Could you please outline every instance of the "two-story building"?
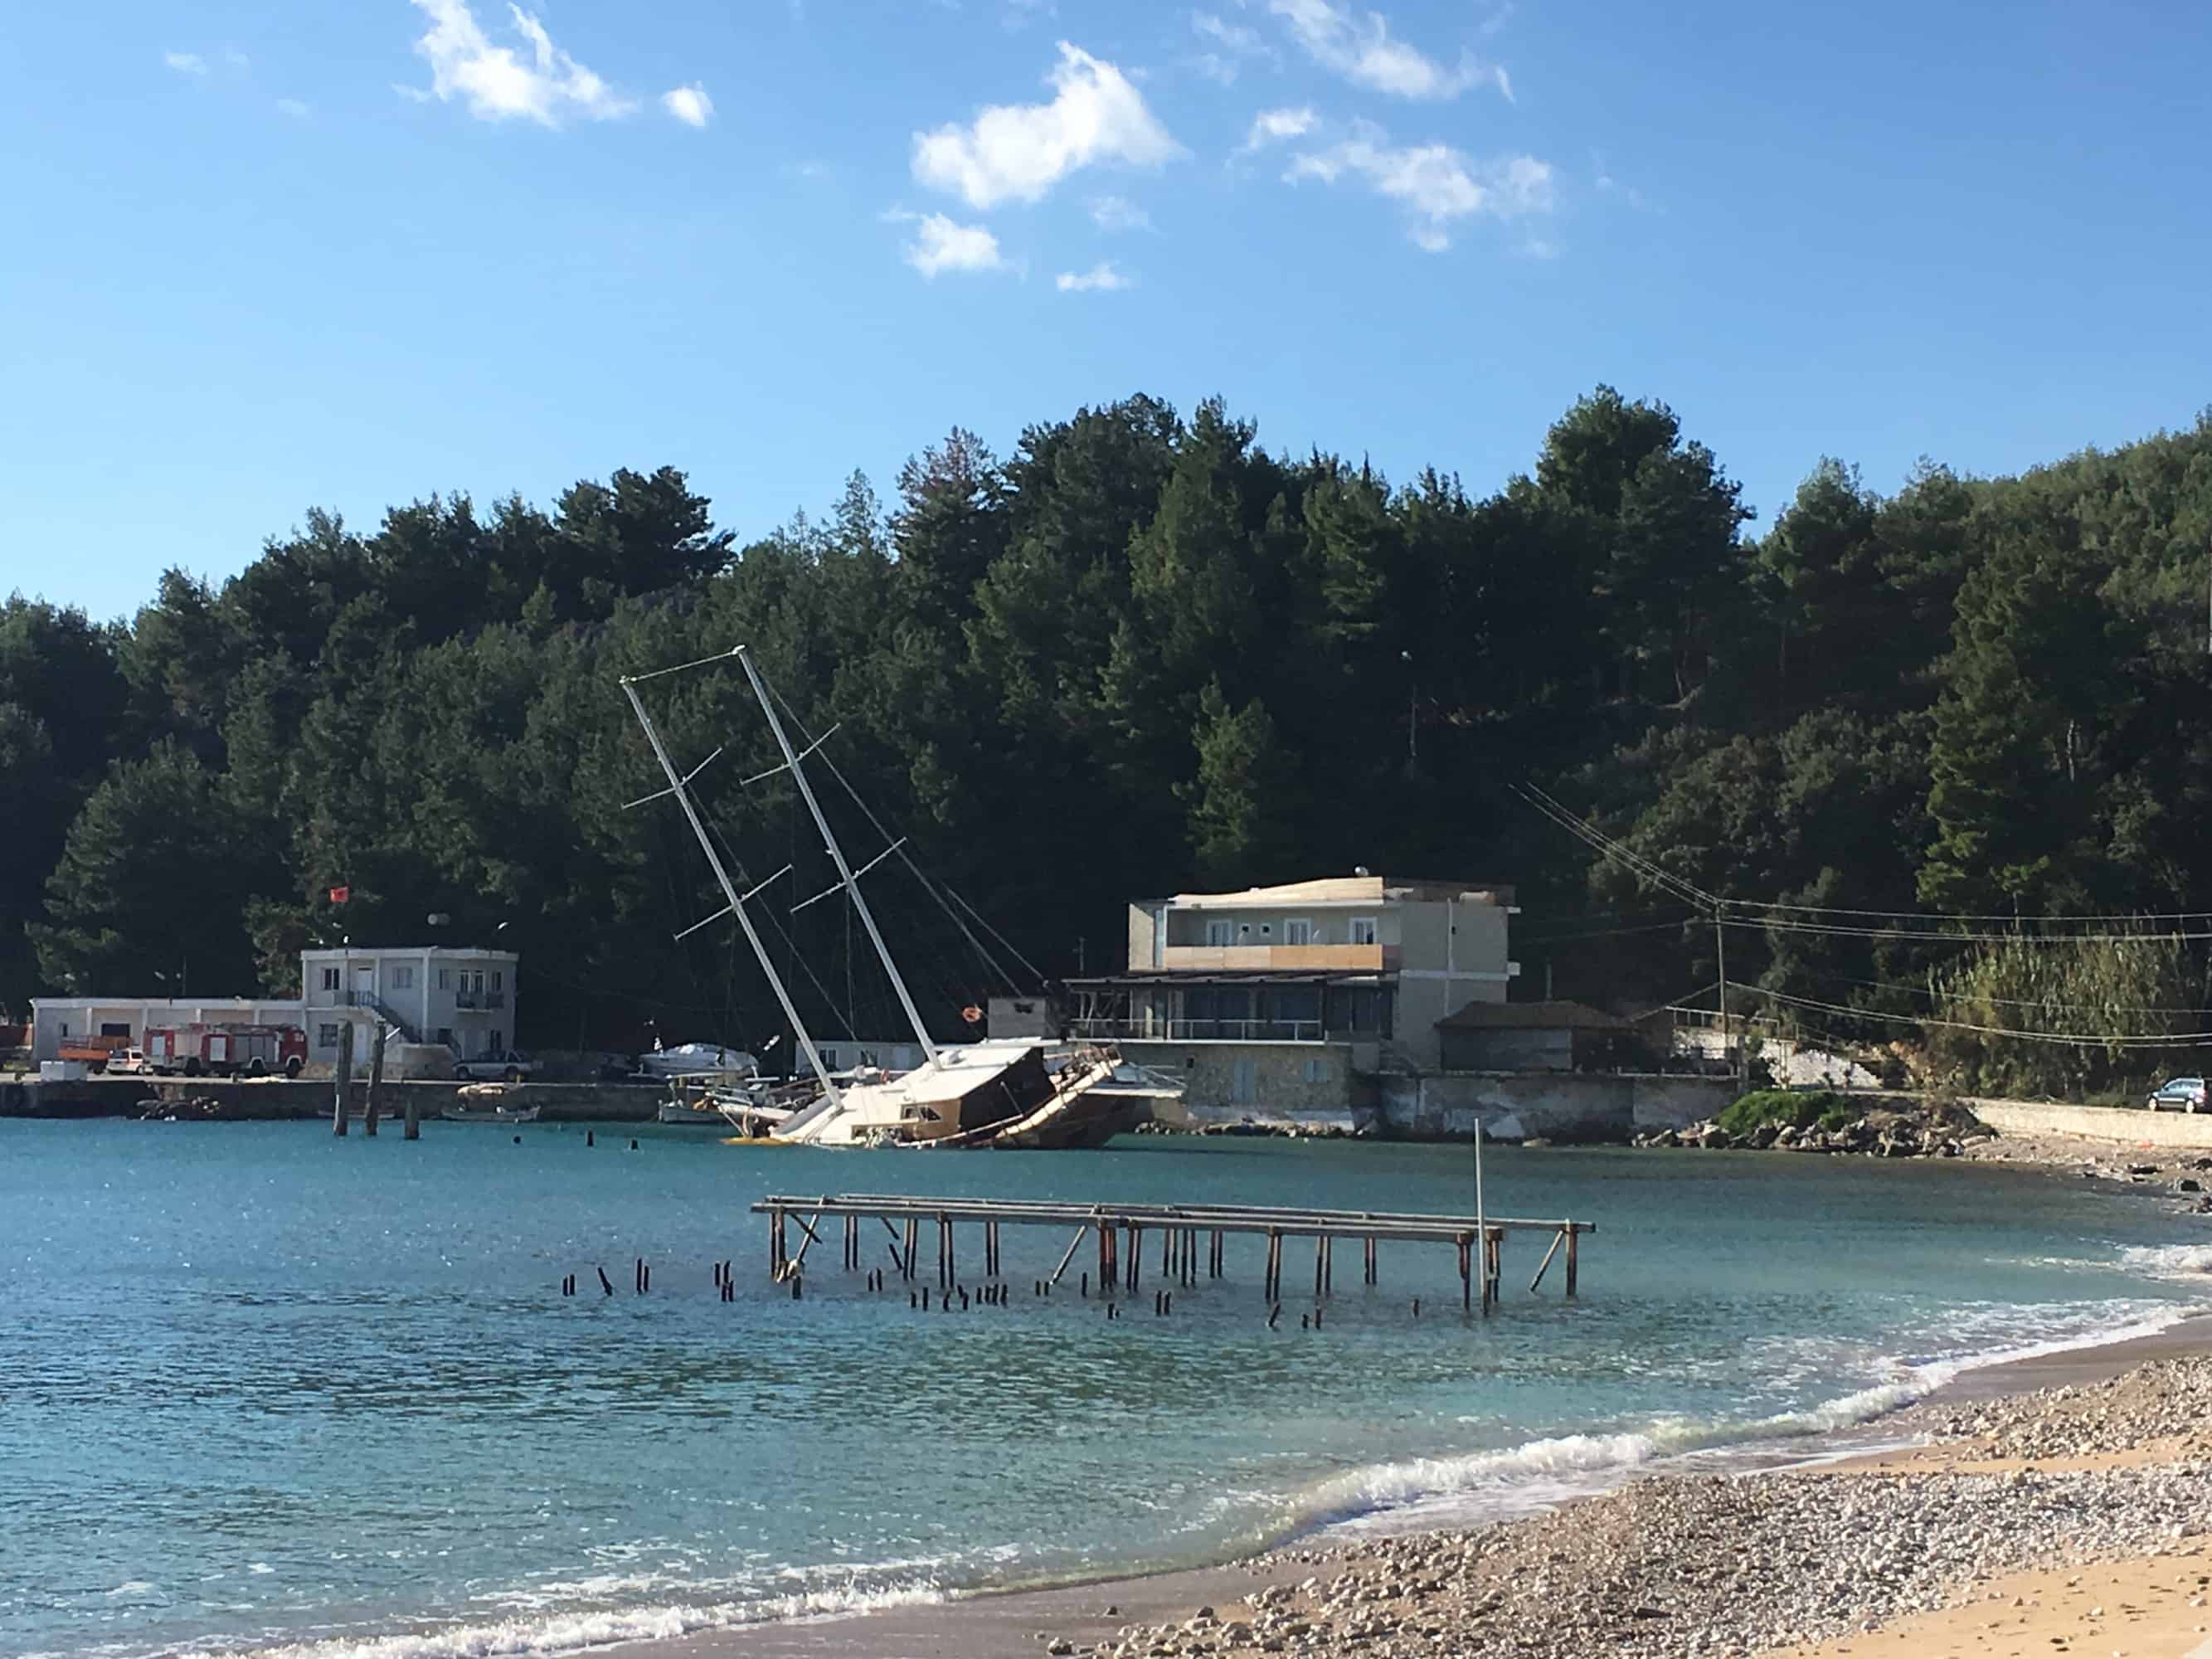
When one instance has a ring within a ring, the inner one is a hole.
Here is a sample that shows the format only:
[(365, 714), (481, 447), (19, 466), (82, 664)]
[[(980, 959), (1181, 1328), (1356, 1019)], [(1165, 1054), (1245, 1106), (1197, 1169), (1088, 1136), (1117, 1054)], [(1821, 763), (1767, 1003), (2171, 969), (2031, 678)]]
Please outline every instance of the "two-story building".
[[(468, 947), (416, 946), (374, 948), (343, 946), (304, 950), (301, 954), (304, 1022), (312, 1060), (333, 1062), (337, 1056), (340, 1025), (349, 1018), (364, 1025), (380, 1018), (406, 1042), (442, 1045), (464, 1061), (495, 1054), (514, 1046), (516, 953)], [(356, 1031), (356, 1052), (366, 1052), (361, 1046), (370, 1032)]]
[(1072, 981), (1071, 1035), (1115, 1039), (1131, 1059), (1181, 1077), (1188, 1107), (1335, 1111), (1363, 1104), (1364, 1081), (1385, 1070), (1431, 1073), (1443, 1065), (1438, 1024), (1473, 1002), (1504, 1002), (1518, 966), (1509, 958), (1508, 919), (1516, 912), (1510, 886), (1460, 881), (1393, 878), (1361, 873), (1224, 894), (1186, 894), (1130, 906), (1127, 971)]
[(404, 1042), (442, 1045), (462, 1060), (496, 1053), (513, 1044), (517, 954), (508, 951), (446, 946), (340, 947), (302, 951), (302, 994), (297, 999), (162, 998), (112, 996), (33, 1000), (33, 1057), (54, 1059), (63, 1045), (82, 1036), (97, 1036), (121, 1048), (142, 1046), (148, 1028), (199, 1023), (297, 1024), (306, 1031), (311, 1063), (334, 1064), (339, 1052), (340, 1028), (349, 1021), (356, 1025), (356, 1054), (365, 1061), (377, 1023), (385, 1024)]

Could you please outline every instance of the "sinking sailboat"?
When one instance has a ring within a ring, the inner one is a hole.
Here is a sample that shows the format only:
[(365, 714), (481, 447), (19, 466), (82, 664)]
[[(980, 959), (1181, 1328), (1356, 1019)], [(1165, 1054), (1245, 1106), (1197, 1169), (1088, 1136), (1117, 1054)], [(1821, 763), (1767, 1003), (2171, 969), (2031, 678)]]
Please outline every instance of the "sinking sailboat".
[(981, 1040), (941, 1047), (928, 1031), (881, 934), (861, 887), (810, 784), (803, 761), (823, 739), (812, 739), (805, 753), (794, 749), (747, 647), (683, 668), (733, 659), (742, 667), (769, 725), (787, 771), (814, 821), (853, 909), (887, 975), (925, 1058), (921, 1065), (896, 1077), (881, 1073), (838, 1076), (825, 1064), (745, 907), (769, 883), (739, 893), (702, 817), (690, 787), (704, 764), (679, 775), (636, 689), (647, 676), (623, 677), (620, 682), (669, 786), (633, 805), (672, 794), (682, 807), (727, 903), (707, 922), (733, 916), (748, 941), (815, 1077), (804, 1103), (760, 1102), (745, 1117), (778, 1144), (844, 1147), (887, 1146), (945, 1149), (994, 1147), (1045, 1149), (1097, 1146), (1146, 1119), (1154, 1101), (1180, 1096), (1180, 1086), (1130, 1066), (1109, 1045), (1086, 1045), (1051, 1054), (1041, 1038)]

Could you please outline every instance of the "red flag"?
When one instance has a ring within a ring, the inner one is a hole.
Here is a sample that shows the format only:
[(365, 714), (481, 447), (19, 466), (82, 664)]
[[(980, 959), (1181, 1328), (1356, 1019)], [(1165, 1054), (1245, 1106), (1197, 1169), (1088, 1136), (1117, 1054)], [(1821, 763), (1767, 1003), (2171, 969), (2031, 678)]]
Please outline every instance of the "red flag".
[(328, 894), (330, 902), (334, 904), (343, 904), (349, 901), (350, 890), (349, 885), (342, 884), (331, 887)]

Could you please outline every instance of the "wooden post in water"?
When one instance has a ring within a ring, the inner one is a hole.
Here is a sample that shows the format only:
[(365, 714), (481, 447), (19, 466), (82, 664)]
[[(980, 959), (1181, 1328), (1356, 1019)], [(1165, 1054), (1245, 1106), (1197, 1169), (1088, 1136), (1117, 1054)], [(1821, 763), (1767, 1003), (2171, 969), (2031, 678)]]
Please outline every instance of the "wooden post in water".
[(907, 1218), (904, 1232), (904, 1252), (902, 1267), (904, 1277), (910, 1282), (914, 1280), (918, 1271), (919, 1218), (911, 1216)]
[(1457, 1239), (1457, 1255), (1459, 1273), (1462, 1281), (1462, 1312), (1473, 1310), (1472, 1243), (1469, 1236), (1463, 1234)]
[(1127, 1224), (1127, 1253), (1125, 1288), (1133, 1294), (1137, 1289), (1140, 1276), (1142, 1228), (1133, 1221)]
[(1565, 1293), (1567, 1298), (1572, 1299), (1577, 1296), (1577, 1251), (1578, 1234), (1571, 1220), (1567, 1224), (1566, 1239)]
[(336, 1065), (333, 1101), (333, 1133), (341, 1139), (348, 1134), (352, 1097), (352, 1064), (355, 1040), (353, 1022), (348, 1018), (340, 1024), (338, 1054)]
[(410, 1089), (407, 1091), (404, 1105), (403, 1139), (409, 1141), (418, 1140), (420, 1134), (420, 1113), (419, 1090)]
[(388, 1027), (380, 1019), (372, 1039), (369, 1077), (368, 1082), (364, 1121), (364, 1133), (371, 1137), (377, 1135), (384, 1079), (384, 1066)]

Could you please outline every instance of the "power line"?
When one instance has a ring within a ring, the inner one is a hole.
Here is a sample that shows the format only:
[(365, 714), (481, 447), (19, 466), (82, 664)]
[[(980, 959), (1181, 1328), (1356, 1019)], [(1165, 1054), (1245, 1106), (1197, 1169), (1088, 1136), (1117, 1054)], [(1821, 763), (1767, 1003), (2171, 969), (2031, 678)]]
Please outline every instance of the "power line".
[(1889, 1013), (1859, 1009), (1747, 985), (1751, 993), (1785, 1005), (1855, 1019), (1868, 1019), (1926, 1027), (1932, 1026), (2016, 1040), (2051, 1042), (2068, 1046), (2091, 1048), (2153, 1048), (2212, 1043), (2212, 1030), (2150, 1035), (2104, 1035), (2032, 1031), (1982, 1025), (1928, 1016)]
[(1936, 1000), (1948, 996), (1964, 1001), (1980, 1001), (2002, 1006), (2050, 1009), (2076, 1012), (2120, 1012), (2163, 1014), (2199, 1014), (2203, 1011), (2197, 1006), (2163, 1006), (2074, 1003), (2029, 998), (2011, 998), (1948, 990), (1940, 992), (1924, 986), (1913, 986), (1900, 982), (1868, 980), (1808, 969), (1792, 969), (1805, 977), (1830, 982), (1900, 992)]
[(2008, 921), (2022, 925), (2039, 925), (2048, 923), (2179, 921), (2212, 918), (2212, 910), (2203, 909), (2157, 913), (2077, 913), (2023, 916), (2016, 913), (1972, 913), (1867, 909), (1818, 906), (1774, 901), (1732, 900), (1728, 902), (1748, 908), (1790, 911), (1807, 914), (1929, 921)]
[(2199, 940), (2212, 939), (2212, 931), (2173, 931), (2045, 934), (2012, 933), (1940, 932), (1929, 929), (1865, 927), (1782, 921), (1749, 916), (1730, 916), (1723, 918), (1728, 927), (1764, 932), (1894, 940), (1923, 940), (1936, 944), (1992, 943), (2039, 945), (2127, 942), (2151, 940)]

